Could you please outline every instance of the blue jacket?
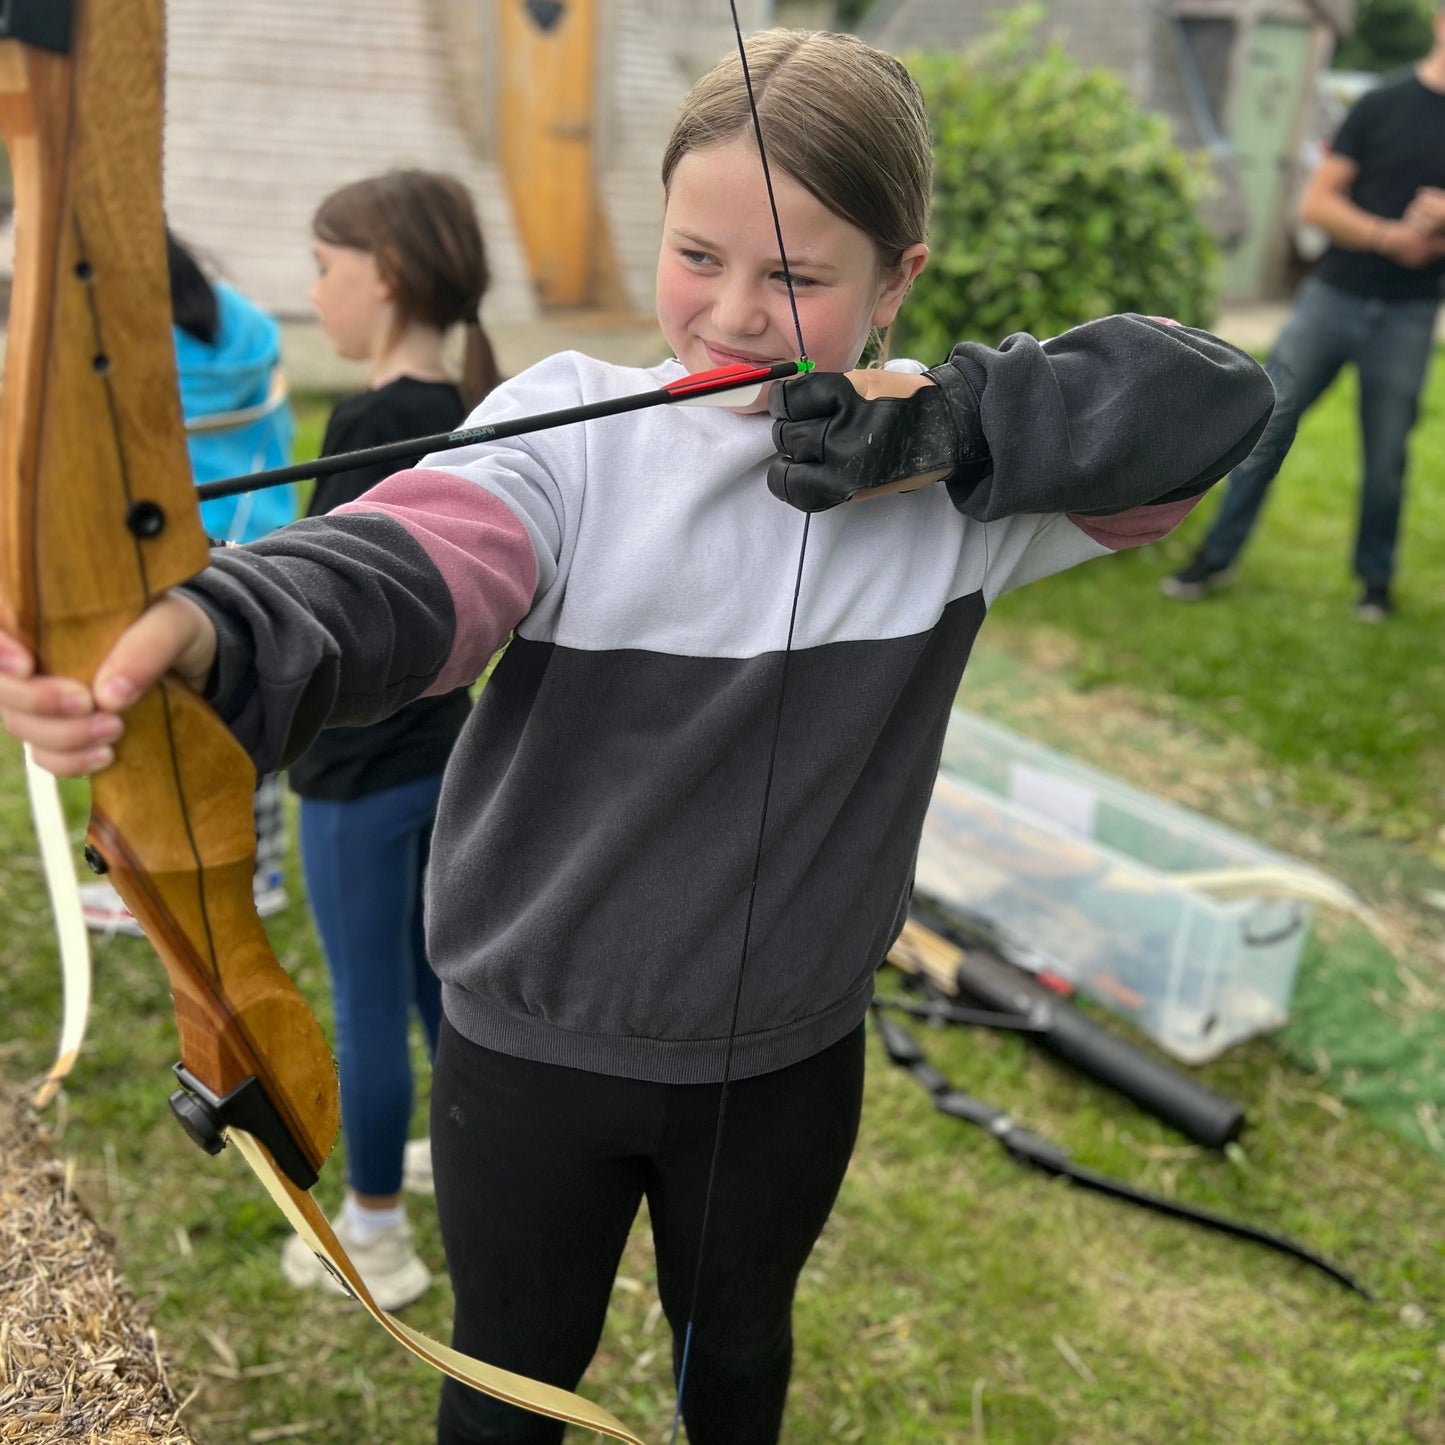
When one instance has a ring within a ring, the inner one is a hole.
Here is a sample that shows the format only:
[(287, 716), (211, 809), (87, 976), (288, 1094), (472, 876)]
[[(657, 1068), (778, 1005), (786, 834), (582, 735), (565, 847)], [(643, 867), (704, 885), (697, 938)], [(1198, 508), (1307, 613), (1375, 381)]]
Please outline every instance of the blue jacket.
[[(183, 413), (187, 421), (259, 405), (266, 400), (280, 355), (278, 323), (230, 287), (214, 282), (221, 320), (215, 343), (209, 346), (176, 327), (174, 333)], [(196, 484), (290, 463), (295, 421), (288, 400), (270, 414), (238, 428), (188, 435), (188, 449)], [(295, 486), (289, 485), (202, 503), (201, 516), (208, 535), (215, 540), (245, 542), (256, 540), (297, 517)]]

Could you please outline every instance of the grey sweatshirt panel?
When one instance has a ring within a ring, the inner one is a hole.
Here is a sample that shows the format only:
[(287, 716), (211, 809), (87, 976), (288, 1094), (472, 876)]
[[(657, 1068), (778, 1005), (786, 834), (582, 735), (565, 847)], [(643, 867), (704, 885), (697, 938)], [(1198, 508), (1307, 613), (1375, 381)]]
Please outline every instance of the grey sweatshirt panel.
[(955, 504), (969, 517), (988, 521), (1024, 511), (1108, 515), (1145, 503), (1168, 503), (1199, 494), (1250, 454), (1273, 410), (1275, 392), (1262, 367), (1245, 353), (1209, 333), (1131, 314), (1090, 322), (1043, 343), (1023, 333), (1009, 337), (996, 349), (969, 342), (955, 348), (946, 364), (929, 373), (948, 390), (967, 386), (973, 397), (958, 396), (961, 410), (974, 404), (993, 465), (981, 478), (973, 469), (949, 488)]
[(251, 755), (260, 773), (278, 771), (303, 752), (323, 727), (360, 725), (388, 715), (426, 691), (447, 658), (456, 626), (451, 594), (424, 550), (405, 528), (382, 516), (348, 516), (301, 520), (245, 548), (214, 550), (210, 567), (180, 589), (205, 610), (217, 628), (220, 652), (207, 697)]
[[(443, 788), (429, 882), (429, 954), (447, 988), (447, 1016), (472, 1041), (505, 1052), (628, 1076), (675, 1082), (711, 1082), (721, 1077), (740, 960), (773, 724), (784, 663), (781, 653), (738, 659), (579, 651), (517, 637), (496, 669), (460, 742)], [(975, 593), (948, 606), (932, 630), (909, 637), (817, 647), (792, 653), (734, 1057), (739, 1076), (784, 1067), (839, 1039), (863, 1017), (876, 967), (900, 928), (949, 710), (985, 608)]]
[[(554, 433), (557, 455), (583, 455), (553, 480), (568, 491), (554, 583), (527, 617), (462, 737), (448, 771), (433, 847), (427, 933), (453, 1023), (478, 1042), (529, 1057), (662, 1081), (706, 1081), (721, 1076), (786, 626), (759, 628), (758, 615), (790, 594), (796, 555), (767, 537), (798, 518), (765, 492), (766, 420), (714, 414), (702, 449), (697, 425), (640, 413), (636, 431)], [(963, 347), (963, 382), (978, 387), (996, 464), (986, 480), (961, 514), (940, 489), (836, 509), (815, 521), (793, 656), (736, 1058), (739, 1075), (787, 1066), (842, 1037), (862, 1017), (874, 968), (898, 929), (949, 707), (989, 595), (1104, 551), (1061, 513), (1118, 510), (1165, 499), (1240, 444), (1268, 405), (1217, 342), (1126, 317), (1042, 346), (1020, 337), (998, 352)], [(305, 522), (217, 560), (188, 590), (217, 622), (222, 646), (213, 699), (261, 766), (285, 765), (323, 725), (368, 722), (419, 695), (439, 675), (460, 629), (472, 627), (417, 538), (393, 517), (360, 514)], [(639, 385), (638, 379), (565, 357), (508, 386), (558, 402)], [(454, 485), (485, 488), (505, 503), (529, 476), (488, 451)]]

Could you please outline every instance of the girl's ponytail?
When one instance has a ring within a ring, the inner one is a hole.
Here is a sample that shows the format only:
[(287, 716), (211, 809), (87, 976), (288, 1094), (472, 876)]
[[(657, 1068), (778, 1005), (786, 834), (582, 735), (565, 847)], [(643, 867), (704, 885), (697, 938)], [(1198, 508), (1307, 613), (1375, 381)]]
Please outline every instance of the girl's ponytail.
[(450, 175), (416, 170), (397, 170), (351, 183), (328, 195), (313, 217), (313, 231), (320, 241), (372, 253), (392, 292), (399, 326), (416, 320), (444, 331), (461, 322), (465, 327), (465, 356), (461, 392), (469, 410), (500, 380), (493, 349), (479, 322), (479, 309), (490, 280), (485, 249), (472, 199), (462, 183)]
[(474, 314), (464, 324), (464, 344), (463, 367), (460, 388), (465, 406), (470, 411), (498, 384), (501, 379), (493, 348), (478, 316)]

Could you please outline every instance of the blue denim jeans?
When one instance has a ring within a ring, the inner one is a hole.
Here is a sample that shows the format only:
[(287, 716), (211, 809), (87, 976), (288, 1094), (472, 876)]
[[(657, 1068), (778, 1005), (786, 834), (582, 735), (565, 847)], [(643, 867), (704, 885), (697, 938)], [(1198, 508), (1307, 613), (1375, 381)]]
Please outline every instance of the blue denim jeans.
[(1353, 570), (1367, 588), (1388, 588), (1392, 578), (1404, 487), (1408, 437), (1415, 423), (1432, 350), (1437, 300), (1376, 300), (1349, 294), (1311, 278), (1300, 286), (1295, 307), (1265, 367), (1277, 392), (1276, 410), (1253, 453), (1231, 474), (1222, 504), (1201, 548), (1201, 559), (1212, 568), (1229, 567), (1243, 547), (1257, 519), (1269, 487), (1292, 445), (1300, 420), (1348, 362), (1356, 365), (1360, 383), (1360, 416), (1364, 463)]
[(438, 774), (348, 801), (300, 799), (299, 826), (304, 879), (332, 984), (343, 1131), (346, 1143), (348, 1182), (358, 1194), (384, 1196), (399, 1192), (413, 1097), (408, 1028), (415, 1009), (434, 1055), (440, 1024), (440, 984), (427, 961), (423, 936), (422, 889), (442, 775)]

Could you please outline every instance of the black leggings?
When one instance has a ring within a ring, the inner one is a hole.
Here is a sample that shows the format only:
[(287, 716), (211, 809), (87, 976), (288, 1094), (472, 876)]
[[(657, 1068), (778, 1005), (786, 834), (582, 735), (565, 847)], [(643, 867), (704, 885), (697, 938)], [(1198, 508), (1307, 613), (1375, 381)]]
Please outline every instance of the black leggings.
[[(718, 1085), (664, 1085), (607, 1076), (505, 1056), (470, 1043), (444, 1021), (433, 1078), (431, 1134), (439, 1215), (456, 1301), (454, 1345), (487, 1362), (569, 1389), (576, 1387), (598, 1344), (619, 1259), (642, 1197), (649, 1201), (661, 1303), (674, 1332), (674, 1370), (689, 1311), (719, 1093)], [(769, 1445), (779, 1437), (791, 1364), (791, 1310), (797, 1279), (834, 1203), (855, 1141), (862, 1099), (864, 1032), (862, 1024), (844, 1039), (797, 1066), (730, 1084), (684, 1396), (684, 1414), (691, 1445)], [(503, 1404), (448, 1379), (443, 1383), (438, 1445), (557, 1445), (562, 1425)]]

